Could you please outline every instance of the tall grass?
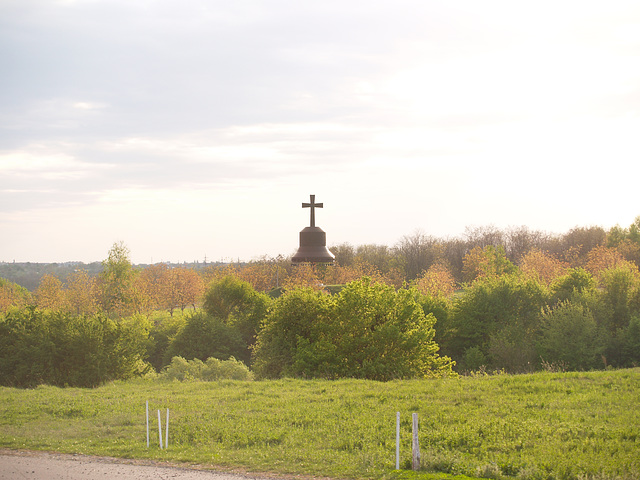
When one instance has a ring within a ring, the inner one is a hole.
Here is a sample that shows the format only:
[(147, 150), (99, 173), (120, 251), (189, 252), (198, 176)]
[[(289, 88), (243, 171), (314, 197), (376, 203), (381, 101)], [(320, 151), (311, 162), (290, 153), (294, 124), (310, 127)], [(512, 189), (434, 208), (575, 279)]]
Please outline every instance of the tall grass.
[[(41, 387), (30, 390), (0, 388), (0, 446), (4, 447), (190, 462), (251, 471), (349, 478), (444, 478), (444, 474), (491, 478), (548, 479), (640, 479), (640, 369), (607, 372), (577, 373), (538, 373), (529, 375), (402, 381), (384, 383), (356, 380), (326, 381), (285, 380), (257, 382), (222, 381), (216, 382), (168, 382), (145, 380), (112, 383), (96, 389)], [(408, 470), (411, 454), (411, 412), (419, 413), (423, 472), (395, 471), (395, 411), (401, 411), (401, 467)], [(159, 450), (156, 409), (171, 409), (169, 449)], [(151, 448), (146, 449), (145, 404), (149, 400), (151, 411)]]

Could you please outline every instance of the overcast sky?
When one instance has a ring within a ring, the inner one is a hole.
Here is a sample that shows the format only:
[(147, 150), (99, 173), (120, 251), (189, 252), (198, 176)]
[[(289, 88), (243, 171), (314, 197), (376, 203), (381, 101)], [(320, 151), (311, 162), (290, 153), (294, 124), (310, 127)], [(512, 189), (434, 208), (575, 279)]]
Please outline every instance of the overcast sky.
[(401, 237), (418, 231), (438, 237), (461, 237), (467, 226), (521, 227), (561, 234), (576, 226), (629, 226), (640, 212), (640, 1), (508, 1), (342, 0), (187, 0), (1, 0), (0, 5), (0, 261), (62, 262), (103, 260), (114, 242), (125, 242), (135, 263), (234, 260), (295, 253), (299, 231), (309, 224), (309, 211), (300, 207), (313, 193), (325, 208), (316, 212), (316, 224), (326, 230), (328, 244), (395, 244)]

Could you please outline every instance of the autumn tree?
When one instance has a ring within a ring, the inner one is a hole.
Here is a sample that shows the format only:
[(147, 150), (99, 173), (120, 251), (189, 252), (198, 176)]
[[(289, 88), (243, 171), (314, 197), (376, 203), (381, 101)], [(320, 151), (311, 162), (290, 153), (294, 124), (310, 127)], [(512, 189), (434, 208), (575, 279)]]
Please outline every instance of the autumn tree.
[(55, 276), (47, 274), (43, 276), (35, 293), (36, 301), (38, 307), (58, 311), (64, 310), (65, 304), (65, 294), (62, 282)]
[(476, 246), (470, 252), (465, 255), (463, 262), (463, 280), (466, 282), (472, 282), (478, 278), (490, 278), (512, 273), (516, 271), (516, 267), (507, 259), (503, 246), (496, 247), (489, 245), (483, 248)]
[(78, 270), (67, 278), (66, 287), (66, 304), (69, 312), (81, 315), (91, 315), (97, 313), (98, 309), (98, 292), (96, 279), (88, 274), (86, 270)]
[(170, 295), (173, 304), (183, 312), (187, 306), (191, 306), (195, 309), (203, 294), (204, 290), (204, 285), (202, 279), (194, 270), (182, 267), (176, 268), (170, 270)]
[(555, 257), (536, 248), (533, 248), (523, 255), (520, 262), (520, 269), (525, 275), (535, 279), (548, 286), (557, 278), (566, 274), (569, 267), (567, 263), (560, 261)]
[(146, 301), (147, 310), (155, 310), (160, 309), (165, 310), (169, 310), (172, 316), (175, 306), (170, 298), (170, 274), (168, 266), (164, 263), (151, 265), (143, 269), (140, 273), (137, 279), (136, 285), (141, 295)]
[(343, 285), (347, 283), (356, 279), (356, 273), (354, 269), (350, 266), (344, 266), (336, 262), (336, 263), (328, 268), (325, 272), (324, 279), (324, 283), (328, 285)]
[(449, 269), (444, 265), (440, 263), (433, 265), (416, 280), (416, 288), (422, 293), (434, 297), (439, 297), (448, 298), (454, 293), (456, 285), (455, 280)]
[(640, 243), (633, 242), (629, 239), (625, 239), (615, 247), (617, 251), (621, 254), (624, 259), (630, 262), (633, 262), (636, 266), (640, 267)]
[(621, 266), (631, 270), (638, 270), (637, 266), (627, 261), (617, 249), (603, 246), (597, 246), (588, 253), (586, 268), (594, 277), (598, 278), (603, 271)]
[(275, 288), (279, 288), (287, 274), (287, 269), (288, 263), (282, 255), (272, 258), (264, 257), (257, 261), (253, 261), (236, 270), (235, 275), (239, 278), (251, 284), (256, 291), (267, 292)]
[(283, 284), (284, 288), (311, 287), (309, 288), (321, 289), (323, 286), (318, 274), (318, 270), (316, 266), (312, 264), (303, 264), (301, 265), (297, 265), (293, 268), (291, 273), (284, 279)]

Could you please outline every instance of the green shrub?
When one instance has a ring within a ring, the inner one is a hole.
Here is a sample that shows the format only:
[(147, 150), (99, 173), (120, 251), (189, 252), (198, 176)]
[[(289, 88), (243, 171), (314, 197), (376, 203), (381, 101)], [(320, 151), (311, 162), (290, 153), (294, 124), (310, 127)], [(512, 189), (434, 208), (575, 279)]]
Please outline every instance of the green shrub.
[(604, 350), (603, 340), (593, 315), (588, 309), (581, 305), (572, 303), (568, 301), (563, 301), (556, 307), (552, 309), (546, 309), (543, 315), (540, 338), (538, 342), (538, 347), (541, 358), (551, 364), (560, 364), (570, 370), (586, 370), (601, 366), (601, 355)]
[(143, 360), (146, 356), (150, 324), (142, 315), (115, 320), (101, 314), (82, 316), (27, 307), (23, 309), (15, 309), (0, 318), (0, 384), (9, 386), (30, 387), (40, 384), (66, 386), (93, 387), (110, 380), (131, 378), (144, 373), (147, 367)]
[(196, 358), (203, 360), (213, 357), (225, 360), (232, 356), (249, 362), (249, 357), (247, 349), (238, 330), (232, 326), (225, 323), (222, 319), (209, 315), (203, 311), (197, 311), (187, 316), (184, 324), (172, 340), (165, 354), (168, 359), (179, 355), (189, 360)]
[(198, 359), (187, 360), (182, 357), (177, 356), (172, 359), (170, 364), (161, 372), (161, 378), (180, 381), (193, 380), (213, 381), (226, 379), (231, 380), (252, 380), (253, 376), (246, 365), (232, 357), (227, 360), (220, 360), (216, 358), (208, 358), (205, 363)]
[(287, 376), (322, 378), (362, 378), (386, 381), (392, 379), (450, 375), (452, 366), (450, 358), (437, 356), (438, 347), (434, 340), (435, 316), (426, 314), (416, 300), (417, 292), (413, 289), (401, 289), (397, 292), (393, 287), (363, 278), (344, 287), (338, 295), (331, 296), (306, 289), (296, 289), (288, 292), (279, 299), (264, 323), (256, 345), (254, 367), (257, 375), (264, 378)]

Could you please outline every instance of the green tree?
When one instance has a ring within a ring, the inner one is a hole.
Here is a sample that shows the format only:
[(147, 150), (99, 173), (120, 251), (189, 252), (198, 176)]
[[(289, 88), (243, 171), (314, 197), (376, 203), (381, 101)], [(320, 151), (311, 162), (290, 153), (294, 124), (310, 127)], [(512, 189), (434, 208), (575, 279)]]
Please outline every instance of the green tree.
[(137, 273), (134, 269), (129, 257), (130, 252), (123, 242), (114, 243), (109, 252), (108, 257), (103, 263), (103, 270), (100, 275), (101, 302), (103, 310), (109, 314), (115, 316), (126, 317), (138, 311), (141, 303), (140, 293), (136, 287), (136, 281)]
[(556, 364), (570, 370), (587, 370), (602, 366), (601, 356), (604, 350), (603, 339), (595, 319), (590, 310), (581, 304), (574, 304), (569, 301), (563, 301), (555, 307), (545, 309), (543, 316), (538, 346), (539, 353), (543, 361)]
[(482, 279), (490, 277), (495, 277), (503, 275), (511, 274), (517, 271), (517, 268), (507, 257), (503, 246), (494, 247), (493, 245), (489, 245), (481, 249), (479, 246), (474, 247), (464, 258), (462, 275), (465, 282), (472, 282), (477, 279)]
[(551, 293), (551, 301), (553, 305), (564, 301), (570, 300), (575, 303), (575, 302), (593, 295), (596, 290), (596, 282), (592, 275), (583, 268), (571, 268), (567, 274), (560, 277), (553, 281), (550, 287)]
[(203, 311), (196, 311), (186, 316), (185, 323), (180, 329), (170, 343), (164, 358), (165, 365), (172, 357), (179, 356), (191, 361), (196, 358), (203, 361), (211, 357), (224, 360), (234, 357), (248, 364), (250, 359), (246, 346), (238, 330), (227, 324), (222, 319), (210, 315)]
[(294, 368), (294, 360), (299, 342), (304, 340), (309, 341), (314, 323), (324, 322), (329, 314), (332, 297), (321, 291), (309, 288), (298, 288), (286, 291), (282, 296), (277, 299), (266, 318), (258, 335), (253, 351), (253, 368), (259, 378), (278, 378), (282, 376), (291, 376), (300, 374)]
[(637, 296), (640, 285), (637, 278), (637, 268), (635, 272), (627, 266), (621, 266), (608, 269), (601, 273), (601, 283), (604, 289), (602, 292), (602, 298), (607, 314), (605, 321), (607, 329), (614, 332), (619, 329), (627, 327), (634, 312), (632, 299)]
[(434, 340), (435, 317), (426, 314), (416, 300), (417, 292), (413, 289), (396, 290), (392, 287), (364, 278), (350, 283), (337, 295), (333, 297), (307, 290), (289, 292), (278, 301), (259, 335), (255, 364), (257, 373), (264, 377), (276, 377), (284, 375), (331, 378), (365, 378), (379, 380), (448, 375), (452, 374), (452, 364), (448, 358), (437, 356), (438, 347)]
[(632, 318), (628, 326), (619, 333), (622, 339), (622, 348), (620, 362), (620, 366), (625, 367), (637, 367), (640, 363), (640, 315)]
[[(492, 366), (496, 368), (525, 368), (532, 358), (510, 359), (507, 366), (508, 351), (518, 355), (525, 350), (531, 352), (533, 337), (538, 327), (541, 308), (547, 303), (548, 295), (546, 288), (532, 278), (513, 274), (479, 279), (452, 300), (451, 315), (448, 330), (444, 333), (446, 348), (443, 352), (458, 361), (463, 361), (467, 349), (477, 347), (485, 356), (493, 358)], [(469, 368), (462, 363), (461, 368)], [(503, 351), (499, 350), (502, 343)]]
[(168, 317), (164, 316), (159, 318), (157, 315), (153, 322), (153, 326), (150, 332), (148, 355), (148, 361), (158, 372), (170, 362), (171, 358), (168, 353), (170, 344), (180, 330), (186, 323), (185, 319), (183, 315), (172, 315)]
[(271, 299), (265, 294), (257, 292), (248, 282), (241, 280), (234, 276), (229, 275), (211, 283), (205, 294), (203, 306), (204, 311), (211, 316), (219, 319), (224, 323), (238, 331), (246, 346), (247, 351), (241, 358), (247, 358), (251, 347), (255, 342), (258, 330), (267, 312)]
[(13, 307), (23, 307), (32, 301), (32, 295), (27, 289), (19, 285), (4, 278), (0, 278), (0, 313), (6, 312)]

